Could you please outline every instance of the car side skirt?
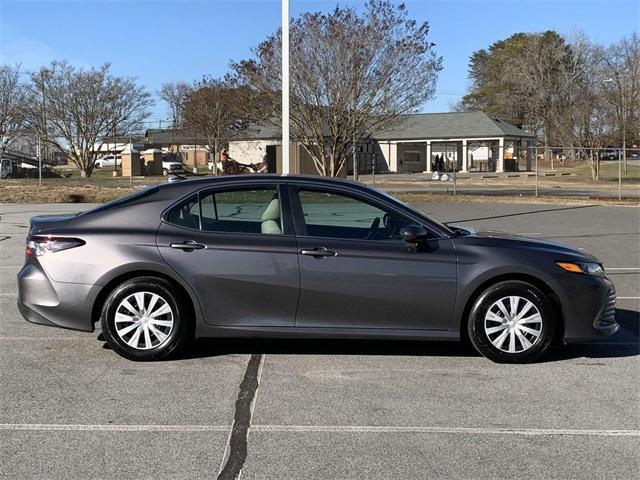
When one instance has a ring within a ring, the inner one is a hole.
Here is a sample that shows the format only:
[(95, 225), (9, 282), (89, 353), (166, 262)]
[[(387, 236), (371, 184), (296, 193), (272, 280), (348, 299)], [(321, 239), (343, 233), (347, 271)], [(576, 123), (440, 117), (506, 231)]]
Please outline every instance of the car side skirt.
[(445, 341), (460, 341), (459, 332), (446, 330), (409, 329), (363, 328), (336, 328), (314, 327), (235, 327), (213, 326), (199, 323), (196, 328), (196, 338), (320, 338), (385, 339), (412, 340)]

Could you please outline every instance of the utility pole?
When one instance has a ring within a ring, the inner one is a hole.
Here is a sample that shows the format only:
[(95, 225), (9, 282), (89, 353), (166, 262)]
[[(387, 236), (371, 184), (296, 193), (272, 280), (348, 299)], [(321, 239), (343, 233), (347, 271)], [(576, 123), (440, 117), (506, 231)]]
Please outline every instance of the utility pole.
[(352, 157), (353, 175), (353, 179), (354, 181), (358, 181), (359, 177), (359, 173), (358, 156), (356, 150), (356, 141), (355, 132), (353, 137), (352, 144)]
[(290, 174), (290, 159), (289, 154), (290, 138), (289, 119), (290, 115), (289, 102), (289, 85), (290, 81), (289, 72), (289, 0), (282, 0), (282, 12), (281, 27), (282, 33), (281, 37), (282, 45), (282, 72), (281, 76), (282, 80), (282, 165), (282, 174)]
[(42, 138), (38, 137), (37, 149), (38, 163), (39, 184), (41, 187), (42, 183), (42, 144), (41, 139)]
[(618, 155), (618, 200), (622, 200), (622, 166), (624, 163), (625, 174), (627, 170), (626, 151), (626, 108), (625, 85), (624, 79), (620, 82), (620, 75), (618, 71), (614, 69), (615, 80), (611, 78), (603, 80), (604, 83), (608, 83), (615, 82), (620, 92), (620, 115), (622, 130), (622, 151), (621, 155)]
[(38, 143), (39, 173), (39, 182), (41, 185), (42, 154), (43, 156), (43, 149), (44, 151), (45, 159), (47, 155), (47, 147), (46, 147), (48, 135), (47, 130), (46, 101), (45, 84), (46, 78), (50, 72), (46, 69), (42, 69), (40, 73), (41, 77), (42, 93), (42, 110), (43, 132), (44, 139), (39, 136)]

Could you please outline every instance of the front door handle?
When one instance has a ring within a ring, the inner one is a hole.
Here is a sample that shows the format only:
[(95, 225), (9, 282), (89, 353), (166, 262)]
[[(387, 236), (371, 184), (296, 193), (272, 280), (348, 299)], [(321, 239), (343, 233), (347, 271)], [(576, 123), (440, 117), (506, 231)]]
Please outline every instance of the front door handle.
[(331, 251), (324, 247), (318, 247), (311, 249), (302, 249), (300, 252), (301, 255), (312, 256), (316, 258), (329, 257), (335, 256), (338, 254), (334, 251)]
[(171, 248), (184, 250), (185, 251), (190, 251), (202, 249), (206, 248), (207, 247), (203, 244), (190, 240), (192, 241), (185, 241), (181, 243), (171, 243), (170, 246)]

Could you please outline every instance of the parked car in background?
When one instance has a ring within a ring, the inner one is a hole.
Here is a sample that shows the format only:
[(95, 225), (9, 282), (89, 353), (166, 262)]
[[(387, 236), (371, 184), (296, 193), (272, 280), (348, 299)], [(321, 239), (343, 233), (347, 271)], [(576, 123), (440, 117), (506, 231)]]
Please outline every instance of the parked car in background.
[(598, 258), (575, 248), (543, 240), (441, 224), (386, 194), (354, 182), (307, 176), (281, 176), (265, 174), (209, 177), (157, 185), (80, 214), (33, 217), (26, 242), (25, 264), (18, 274), (18, 306), (23, 316), (31, 322), (92, 332), (99, 320), (108, 345), (119, 354), (132, 360), (156, 360), (177, 352), (194, 337), (290, 337), (414, 339), (448, 341), (468, 339), (482, 355), (499, 362), (528, 362), (537, 359), (555, 342), (580, 342), (609, 336), (619, 329), (615, 316), (615, 289)]
[(603, 160), (618, 160), (620, 154), (620, 150), (612, 148), (608, 149), (607, 149), (600, 151), (600, 159)]
[(163, 158), (162, 163), (162, 172), (165, 177), (170, 174), (179, 173), (184, 173), (185, 171), (183, 163), (176, 160), (172, 158), (166, 158), (168, 159)]
[(96, 160), (95, 165), (96, 168), (105, 168), (112, 167), (121, 166), (121, 155), (117, 154), (117, 155), (110, 154), (112, 155), (106, 155)]

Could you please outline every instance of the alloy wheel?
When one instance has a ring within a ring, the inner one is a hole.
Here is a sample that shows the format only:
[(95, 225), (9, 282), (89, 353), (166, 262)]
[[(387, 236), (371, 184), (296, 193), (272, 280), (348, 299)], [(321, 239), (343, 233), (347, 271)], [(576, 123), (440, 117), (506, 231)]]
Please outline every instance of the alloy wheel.
[(487, 310), (484, 320), (484, 329), (487, 337), (494, 347), (504, 352), (511, 353), (521, 353), (533, 347), (541, 337), (543, 326), (543, 321), (539, 309), (528, 299), (518, 296), (507, 296), (495, 301)]
[(147, 350), (158, 347), (167, 342), (174, 327), (174, 313), (168, 302), (158, 294), (146, 291), (132, 293), (120, 302), (115, 312), (115, 328), (120, 339), (130, 347), (140, 350)]

